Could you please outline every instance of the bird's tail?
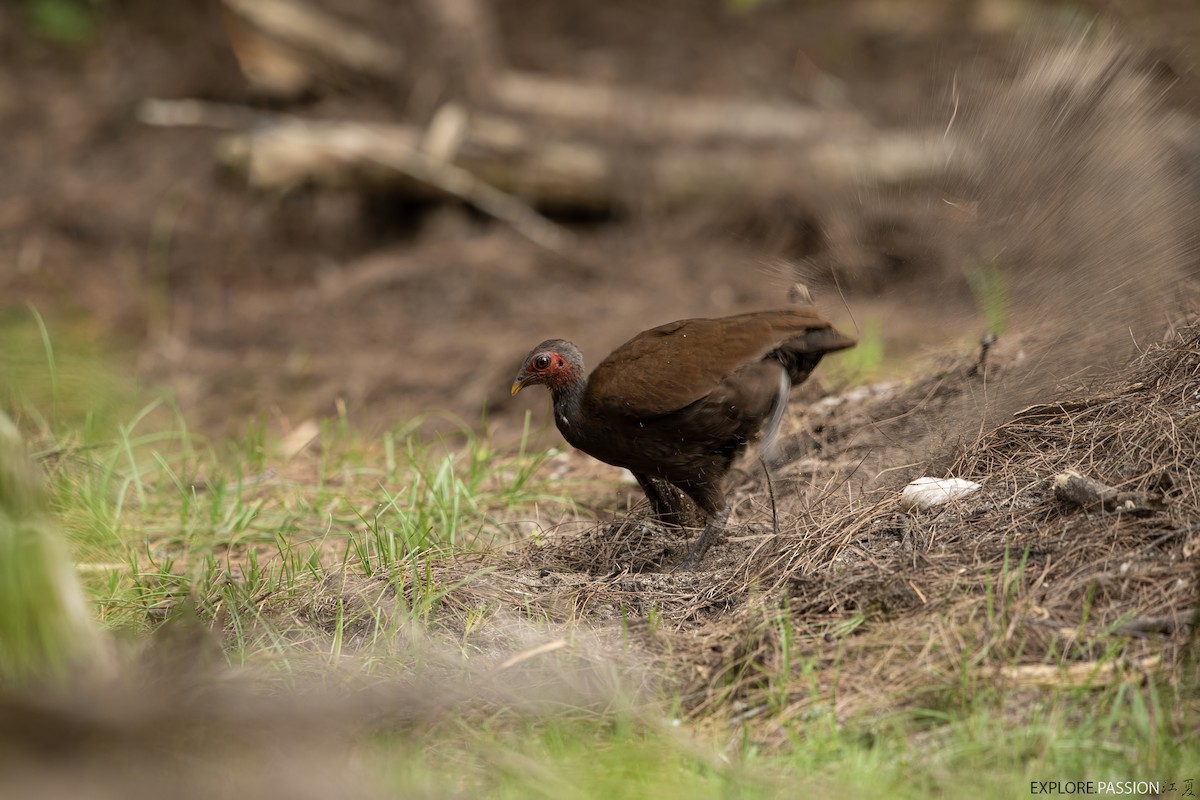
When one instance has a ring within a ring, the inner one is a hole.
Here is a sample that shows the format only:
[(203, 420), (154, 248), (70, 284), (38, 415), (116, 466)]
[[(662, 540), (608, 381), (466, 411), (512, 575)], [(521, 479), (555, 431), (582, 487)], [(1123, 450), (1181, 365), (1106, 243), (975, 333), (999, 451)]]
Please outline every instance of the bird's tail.
[(813, 328), (784, 342), (773, 354), (784, 366), (790, 379), (791, 385), (797, 385), (805, 380), (817, 365), (824, 354), (839, 351), (856, 345), (856, 340), (830, 328)]

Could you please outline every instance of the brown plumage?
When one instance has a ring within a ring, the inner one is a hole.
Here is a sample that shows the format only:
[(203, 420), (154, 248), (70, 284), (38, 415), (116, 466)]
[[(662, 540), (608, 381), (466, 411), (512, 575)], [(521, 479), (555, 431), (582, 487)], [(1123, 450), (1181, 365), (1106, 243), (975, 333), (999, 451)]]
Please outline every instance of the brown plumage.
[(552, 393), (556, 425), (568, 443), (602, 461), (631, 470), (660, 518), (669, 515), (676, 507), (655, 485), (655, 480), (670, 483), (692, 499), (706, 516), (706, 527), (686, 556), (689, 566), (703, 554), (714, 532), (723, 527), (729, 513), (726, 501), (726, 477), (735, 459), (758, 437), (767, 443), (774, 437), (785, 410), (790, 387), (805, 380), (824, 354), (851, 347), (854, 340), (839, 333), (812, 307), (747, 313), (723, 318), (679, 320), (645, 331), (616, 349), (585, 379), (581, 352), (570, 342), (554, 339), (542, 342), (529, 353), (512, 386), (513, 395), (529, 384), (545, 384)]

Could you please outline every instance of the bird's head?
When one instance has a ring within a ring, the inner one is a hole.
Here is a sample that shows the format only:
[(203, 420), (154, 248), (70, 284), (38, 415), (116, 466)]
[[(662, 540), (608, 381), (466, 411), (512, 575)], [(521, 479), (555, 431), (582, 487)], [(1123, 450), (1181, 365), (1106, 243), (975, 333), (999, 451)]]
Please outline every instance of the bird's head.
[(512, 394), (515, 395), (528, 385), (544, 384), (555, 394), (576, 388), (581, 384), (583, 376), (583, 364), (581, 352), (571, 342), (555, 339), (543, 342), (533, 349), (527, 356), (512, 385)]

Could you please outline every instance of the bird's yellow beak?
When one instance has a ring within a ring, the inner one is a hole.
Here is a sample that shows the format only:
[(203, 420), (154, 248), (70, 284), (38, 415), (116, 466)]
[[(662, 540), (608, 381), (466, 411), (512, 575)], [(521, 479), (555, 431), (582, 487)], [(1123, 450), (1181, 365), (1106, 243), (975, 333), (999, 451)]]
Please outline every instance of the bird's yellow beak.
[(520, 392), (528, 379), (525, 378), (516, 380), (512, 385), (511, 390), (511, 395), (514, 396)]

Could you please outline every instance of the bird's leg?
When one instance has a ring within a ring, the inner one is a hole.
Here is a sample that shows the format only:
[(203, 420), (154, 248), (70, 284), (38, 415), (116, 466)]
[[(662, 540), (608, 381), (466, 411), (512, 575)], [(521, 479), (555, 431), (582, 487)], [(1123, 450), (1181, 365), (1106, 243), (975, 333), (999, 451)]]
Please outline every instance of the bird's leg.
[(685, 519), (682, 498), (668, 485), (659, 483), (645, 474), (634, 472), (634, 476), (643, 490), (650, 504), (653, 514), (661, 523), (682, 525)]
[(730, 509), (727, 504), (723, 509), (709, 516), (707, 523), (700, 535), (691, 546), (682, 564), (683, 569), (693, 569), (711, 544), (711, 540), (715, 534), (719, 534), (724, 528), (730, 514)]

